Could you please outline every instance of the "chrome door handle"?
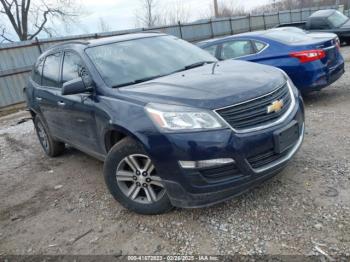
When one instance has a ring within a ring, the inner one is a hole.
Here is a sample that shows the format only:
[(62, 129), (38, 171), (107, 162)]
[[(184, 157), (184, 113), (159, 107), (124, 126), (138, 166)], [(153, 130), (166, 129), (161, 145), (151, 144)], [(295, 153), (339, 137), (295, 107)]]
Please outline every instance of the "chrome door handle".
[(42, 101), (42, 98), (40, 97), (36, 97), (37, 102), (38, 101)]
[(65, 103), (61, 101), (60, 101), (56, 103), (60, 106), (65, 106)]

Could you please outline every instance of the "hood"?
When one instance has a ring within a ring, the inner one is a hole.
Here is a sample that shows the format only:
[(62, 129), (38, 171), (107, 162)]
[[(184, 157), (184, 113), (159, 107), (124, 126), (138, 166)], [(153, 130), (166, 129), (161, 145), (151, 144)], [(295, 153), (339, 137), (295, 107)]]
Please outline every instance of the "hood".
[(150, 81), (135, 85), (124, 87), (118, 89), (119, 95), (146, 103), (150, 102), (191, 106), (199, 108), (214, 109), (238, 103), (263, 95), (272, 91), (285, 82), (285, 78), (281, 71), (273, 67), (249, 62), (229, 60), (213, 64), (209, 64), (193, 69), (177, 73)]
[(346, 29), (350, 28), (350, 19), (348, 19), (348, 21), (339, 28), (346, 28)]

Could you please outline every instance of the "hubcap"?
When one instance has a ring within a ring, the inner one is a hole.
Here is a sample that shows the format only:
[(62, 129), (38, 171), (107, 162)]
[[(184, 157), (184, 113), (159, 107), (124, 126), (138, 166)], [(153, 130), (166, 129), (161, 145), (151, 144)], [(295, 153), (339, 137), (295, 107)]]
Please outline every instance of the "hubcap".
[(41, 122), (38, 122), (37, 127), (37, 132), (40, 142), (45, 150), (47, 151), (49, 149), (49, 145), (47, 135), (43, 126)]
[(165, 189), (161, 181), (161, 179), (157, 174), (156, 170), (149, 157), (145, 155), (138, 154), (134, 154), (126, 157), (120, 162), (117, 168), (116, 175), (117, 184), (123, 193), (130, 199), (136, 202), (146, 204), (150, 204), (159, 201), (163, 197), (165, 193)]

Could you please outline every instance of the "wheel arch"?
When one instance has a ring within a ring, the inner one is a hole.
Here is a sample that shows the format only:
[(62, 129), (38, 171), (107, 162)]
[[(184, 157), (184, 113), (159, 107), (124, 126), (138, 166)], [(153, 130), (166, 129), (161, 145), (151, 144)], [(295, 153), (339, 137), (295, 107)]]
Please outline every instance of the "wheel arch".
[(142, 139), (135, 135), (134, 133), (127, 129), (121, 126), (117, 125), (112, 125), (107, 128), (104, 132), (104, 147), (107, 153), (110, 151), (112, 147), (123, 139), (127, 137), (131, 138), (138, 142), (144, 149), (146, 149), (142, 140)]

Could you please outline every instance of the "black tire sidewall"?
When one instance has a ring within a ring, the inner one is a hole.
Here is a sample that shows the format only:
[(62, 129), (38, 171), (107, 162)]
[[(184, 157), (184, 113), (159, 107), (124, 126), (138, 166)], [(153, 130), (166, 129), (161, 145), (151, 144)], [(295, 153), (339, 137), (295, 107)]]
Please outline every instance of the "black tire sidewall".
[[(65, 147), (64, 143), (55, 141), (54, 140), (51, 135), (45, 123), (40, 116), (36, 115), (34, 121), (34, 125), (37, 137), (39, 141), (41, 146), (46, 154), (47, 155), (51, 157), (54, 157), (59, 155), (64, 151), (64, 147)], [(43, 145), (38, 133), (38, 125), (39, 121), (42, 126), (47, 137), (48, 143), (48, 149), (46, 149)]]
[(116, 178), (116, 173), (118, 165), (125, 157), (134, 154), (140, 154), (147, 155), (143, 148), (136, 142), (130, 138), (124, 138), (124, 139), (112, 147), (112, 148), (108, 154), (104, 164), (104, 174), (105, 182), (110, 192), (116, 200), (120, 203), (126, 208), (140, 214), (150, 215), (157, 214), (165, 213), (171, 210), (172, 206), (168, 197), (166, 193), (159, 201), (151, 204), (143, 204), (135, 202), (130, 199), (122, 192), (117, 183)]

